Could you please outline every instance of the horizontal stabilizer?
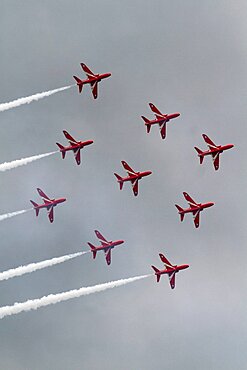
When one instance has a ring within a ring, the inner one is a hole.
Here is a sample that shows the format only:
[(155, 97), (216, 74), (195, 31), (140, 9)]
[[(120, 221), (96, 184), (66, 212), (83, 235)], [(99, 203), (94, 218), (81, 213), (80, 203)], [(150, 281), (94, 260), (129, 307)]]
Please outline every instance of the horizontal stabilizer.
[(39, 208), (37, 208), (38, 206), (38, 204), (31, 200), (30, 201), (34, 207), (34, 208), (36, 212), (36, 216), (38, 216), (39, 212)]
[(79, 88), (79, 93), (81, 93), (83, 86), (82, 80), (75, 76), (73, 76), (76, 81)]
[(151, 128), (151, 125), (149, 124), (150, 122), (151, 121), (146, 118), (147, 117), (141, 116), (145, 123), (147, 129), (147, 133), (149, 133)]
[(95, 246), (88, 242), (89, 248), (90, 246), (91, 251), (93, 254), (93, 259), (97, 258), (96, 257), (97, 251)]
[(199, 148), (195, 147), (194, 147), (197, 152), (200, 159), (200, 164), (204, 163), (203, 162), (204, 156), (201, 154), (203, 153)]
[(62, 157), (64, 160), (66, 152), (64, 150), (64, 146), (58, 143), (55, 144), (59, 147), (59, 148), (62, 154)]
[(154, 266), (153, 265), (151, 266), (155, 272), (157, 278), (157, 282), (159, 282), (161, 274), (160, 276), (159, 272), (160, 274), (160, 270), (159, 270)]
[(116, 177), (120, 186), (120, 190), (122, 190), (123, 186), (123, 178), (119, 175), (115, 173), (114, 174)]
[(176, 204), (175, 205), (178, 210), (180, 215), (181, 221), (183, 221), (184, 217), (184, 215), (183, 210), (184, 212), (183, 208)]

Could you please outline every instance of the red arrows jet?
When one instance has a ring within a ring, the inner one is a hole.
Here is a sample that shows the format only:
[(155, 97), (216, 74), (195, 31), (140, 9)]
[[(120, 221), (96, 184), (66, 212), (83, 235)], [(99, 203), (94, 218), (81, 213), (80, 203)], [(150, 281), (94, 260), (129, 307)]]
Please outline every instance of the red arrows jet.
[(213, 156), (212, 157), (215, 170), (218, 170), (219, 168), (219, 158), (221, 153), (223, 153), (223, 151), (230, 149), (234, 147), (234, 145), (232, 144), (222, 145), (224, 146), (214, 144), (213, 142), (207, 135), (203, 134), (201, 135), (208, 146), (210, 150), (202, 152), (199, 148), (195, 147), (195, 149), (197, 152), (200, 159), (200, 164), (204, 163), (203, 162), (204, 156), (209, 155)]
[(108, 265), (112, 264), (111, 263), (111, 249), (115, 248), (114, 247), (124, 243), (124, 241), (123, 240), (111, 241), (107, 241), (102, 235), (99, 231), (95, 230), (95, 233), (98, 239), (100, 240), (101, 244), (102, 245), (98, 246), (97, 247), (88, 242), (88, 244), (90, 247), (93, 254), (93, 259), (97, 258), (96, 257), (97, 252), (102, 250), (104, 251), (107, 264)]
[(80, 64), (83, 70), (86, 74), (88, 78), (89, 79), (83, 80), (75, 76), (73, 76), (77, 83), (79, 89), (79, 93), (81, 93), (82, 89), (85, 84), (90, 84), (92, 92), (94, 99), (96, 99), (98, 95), (98, 83), (103, 79), (107, 78), (111, 76), (111, 73), (99, 74), (95, 74), (84, 64), (82, 63)]
[(160, 253), (159, 255), (161, 260), (164, 264), (165, 265), (165, 269), (164, 270), (160, 270), (153, 266), (152, 267), (155, 272), (155, 274), (157, 278), (157, 282), (159, 282), (161, 275), (166, 274), (168, 274), (170, 285), (173, 290), (175, 287), (175, 279), (176, 273), (177, 273), (181, 270), (187, 269), (190, 266), (188, 265), (172, 265), (163, 254)]
[(67, 151), (71, 151), (71, 149), (74, 153), (75, 159), (78, 165), (80, 165), (81, 161), (80, 154), (80, 150), (85, 146), (89, 145), (93, 143), (93, 140), (83, 141), (85, 142), (80, 141), (76, 141), (67, 131), (63, 130), (64, 135), (69, 142), (70, 144), (70, 146), (65, 147), (62, 145), (58, 143), (56, 143), (60, 149), (61, 154), (62, 152), (62, 157), (64, 160)]
[(149, 105), (152, 111), (155, 115), (156, 119), (152, 120), (150, 120), (143, 116), (141, 116), (145, 123), (145, 125), (147, 129), (147, 133), (149, 133), (152, 125), (158, 124), (160, 128), (160, 131), (162, 139), (165, 139), (166, 135), (166, 123), (170, 121), (170, 120), (178, 117), (179, 115), (180, 117), (180, 113), (166, 114), (162, 114), (154, 104), (150, 103), (149, 104)]
[(204, 208), (208, 208), (214, 205), (214, 203), (213, 202), (205, 203), (197, 203), (185, 192), (183, 192), (183, 194), (186, 200), (189, 204), (190, 208), (184, 209), (178, 205), (175, 205), (179, 212), (181, 219), (182, 222), (184, 218), (184, 215), (187, 213), (192, 213), (193, 215), (195, 227), (198, 228), (200, 220), (199, 219), (200, 213)]
[(30, 201), (33, 205), (36, 212), (36, 216), (38, 216), (40, 208), (46, 208), (48, 212), (48, 216), (51, 223), (53, 222), (54, 218), (54, 213), (53, 208), (58, 204), (65, 202), (67, 200), (64, 198), (54, 199), (50, 199), (41, 189), (37, 188), (37, 190), (39, 194), (42, 198), (44, 202), (44, 204), (38, 205), (38, 204), (31, 200)]
[(123, 178), (117, 174), (115, 172), (114, 175), (115, 175), (120, 186), (120, 191), (123, 187), (123, 183), (129, 181), (132, 183), (133, 192), (136, 197), (138, 194), (138, 181), (142, 178), (151, 174), (153, 173), (150, 171), (139, 172), (135, 172), (125, 161), (121, 161), (122, 164), (124, 168), (127, 172), (128, 173), (128, 177)]

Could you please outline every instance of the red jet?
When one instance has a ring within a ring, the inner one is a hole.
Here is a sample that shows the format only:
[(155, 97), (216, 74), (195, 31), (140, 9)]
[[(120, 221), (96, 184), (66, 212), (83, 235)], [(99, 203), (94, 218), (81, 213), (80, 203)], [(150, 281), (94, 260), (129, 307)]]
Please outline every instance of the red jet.
[(149, 133), (152, 125), (158, 124), (160, 128), (160, 131), (162, 139), (165, 139), (166, 135), (166, 123), (170, 121), (170, 120), (178, 117), (179, 115), (180, 117), (180, 113), (166, 114), (162, 114), (153, 103), (149, 103), (149, 105), (152, 111), (155, 115), (156, 119), (152, 120), (150, 120), (143, 116), (141, 116), (145, 123), (145, 125), (147, 129), (147, 133)]
[(77, 83), (79, 89), (79, 93), (81, 93), (82, 89), (85, 84), (90, 84), (92, 92), (94, 99), (96, 99), (98, 95), (98, 83), (103, 79), (107, 78), (111, 76), (111, 73), (99, 74), (95, 74), (84, 64), (82, 63), (80, 64), (83, 70), (86, 74), (88, 78), (89, 79), (83, 80), (82, 80), (75, 76), (73, 76)]
[(30, 201), (33, 205), (36, 212), (36, 216), (38, 216), (39, 212), (40, 209), (45, 208), (46, 208), (48, 212), (48, 216), (51, 223), (53, 222), (54, 218), (54, 213), (53, 208), (58, 204), (65, 202), (67, 200), (64, 198), (54, 199), (50, 199), (41, 189), (37, 188), (37, 190), (39, 194), (42, 198), (44, 202), (44, 204), (39, 205), (33, 201), (31, 199)]
[(128, 177), (123, 178), (117, 174), (115, 172), (114, 174), (116, 177), (120, 186), (120, 191), (123, 187), (123, 183), (129, 181), (132, 183), (133, 192), (136, 197), (138, 194), (138, 181), (142, 178), (151, 174), (153, 173), (150, 171), (139, 172), (135, 172), (125, 161), (121, 161), (122, 164), (124, 168), (127, 172), (128, 173)]
[(190, 208), (184, 209), (178, 205), (175, 205), (179, 212), (181, 219), (182, 222), (184, 218), (184, 215), (187, 213), (192, 213), (193, 215), (195, 227), (198, 228), (200, 220), (199, 219), (200, 213), (204, 208), (208, 208), (214, 205), (214, 203), (213, 202), (205, 203), (197, 203), (185, 192), (183, 192), (183, 194), (186, 200), (189, 204)]
[(124, 241), (123, 240), (111, 241), (107, 241), (102, 235), (99, 231), (95, 230), (95, 233), (98, 239), (100, 240), (101, 244), (102, 245), (98, 246), (97, 247), (88, 242), (88, 244), (90, 247), (93, 254), (93, 257), (95, 260), (97, 252), (102, 250), (105, 252), (105, 256), (107, 264), (108, 265), (112, 264), (111, 263), (111, 249), (115, 248), (114, 247), (124, 243)]
[(195, 149), (197, 152), (200, 159), (200, 164), (204, 163), (203, 162), (204, 156), (209, 155), (213, 156), (212, 157), (215, 170), (218, 170), (219, 168), (219, 158), (221, 153), (223, 153), (223, 151), (230, 149), (234, 147), (234, 145), (232, 144), (222, 145), (224, 146), (214, 144), (213, 142), (207, 135), (203, 134), (201, 135), (208, 146), (210, 150), (202, 152), (199, 148), (195, 147)]
[(80, 154), (80, 150), (85, 146), (89, 145), (93, 143), (93, 140), (83, 141), (85, 142), (80, 141), (76, 141), (67, 131), (63, 130), (64, 135), (69, 142), (70, 144), (70, 146), (65, 147), (62, 145), (58, 143), (56, 143), (60, 149), (60, 151), (62, 154), (62, 158), (64, 159), (67, 151), (71, 151), (71, 149), (74, 153), (75, 159), (78, 165), (80, 165), (81, 161)]
[(157, 282), (159, 282), (161, 275), (166, 274), (168, 274), (170, 285), (173, 290), (175, 287), (175, 279), (176, 273), (177, 273), (181, 270), (186, 269), (190, 266), (188, 265), (172, 265), (163, 254), (159, 254), (161, 260), (164, 264), (165, 265), (165, 269), (164, 270), (160, 270), (153, 266), (152, 267), (155, 272), (155, 274), (157, 278)]

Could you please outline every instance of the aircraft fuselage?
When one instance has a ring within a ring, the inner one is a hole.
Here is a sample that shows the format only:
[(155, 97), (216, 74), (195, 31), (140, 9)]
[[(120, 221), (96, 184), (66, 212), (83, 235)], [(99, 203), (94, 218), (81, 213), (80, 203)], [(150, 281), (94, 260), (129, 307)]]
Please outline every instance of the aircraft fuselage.
[(218, 148), (213, 149), (213, 148), (209, 150), (203, 152), (198, 156), (202, 155), (200, 156), (204, 156), (211, 155), (217, 153), (223, 153), (223, 151), (228, 150), (234, 147), (234, 145), (232, 144), (228, 144), (226, 145), (216, 147)]
[(66, 201), (66, 198), (60, 198), (52, 200), (51, 201), (51, 202), (38, 205), (33, 208), (39, 209), (44, 208), (50, 209), (48, 208), (55, 207), (57, 205)]
[(155, 275), (159, 275), (168, 274), (175, 272), (176, 273), (180, 271), (181, 270), (187, 269), (190, 266), (186, 264), (185, 265), (173, 266), (173, 268), (168, 268), (163, 270), (159, 270), (159, 272), (155, 272)]
[(149, 120), (151, 121), (145, 123), (146, 126), (154, 125), (157, 124), (162, 125), (163, 123), (167, 123), (171, 119), (178, 118), (176, 117), (180, 116), (180, 113), (176, 112), (178, 113), (168, 114), (163, 116), (163, 117), (152, 120)]
[(89, 141), (79, 142), (77, 144), (65, 147), (62, 149), (59, 150), (65, 152), (67, 151), (81, 149), (85, 146), (89, 145), (93, 143), (93, 140), (87, 140)]
[(191, 213), (199, 211), (201, 211), (206, 208), (208, 208), (214, 205), (214, 203), (213, 202), (209, 202), (207, 203), (197, 204), (199, 205), (195, 206), (188, 208), (182, 210), (184, 211), (179, 211), (179, 214)]
[(143, 172), (139, 172), (137, 173), (121, 179), (122, 182), (133, 181), (137, 179), (139, 180), (153, 173), (150, 171), (145, 171)]
[(105, 245), (96, 246), (95, 249), (97, 251), (108, 249), (110, 248), (113, 249), (114, 247), (124, 243), (124, 241), (122, 240), (115, 240), (117, 241), (112, 241), (107, 244), (106, 242)]
[(82, 80), (79, 82), (77, 82), (78, 87), (79, 85), (90, 84), (95, 82), (99, 82), (103, 79), (107, 78), (111, 76), (111, 73), (106, 73), (104, 74), (99, 74), (94, 76), (96, 77), (91, 77), (87, 79), (83, 80)]

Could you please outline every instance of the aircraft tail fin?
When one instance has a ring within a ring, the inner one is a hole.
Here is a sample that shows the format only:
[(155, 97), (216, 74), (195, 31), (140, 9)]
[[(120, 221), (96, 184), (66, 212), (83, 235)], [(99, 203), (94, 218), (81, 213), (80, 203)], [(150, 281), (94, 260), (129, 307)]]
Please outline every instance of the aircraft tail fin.
[(38, 204), (31, 200), (30, 201), (34, 207), (36, 214), (37, 217), (39, 213), (39, 208), (37, 208), (38, 206)]
[(116, 177), (120, 186), (120, 190), (122, 190), (123, 186), (123, 178), (119, 175), (115, 173), (114, 174)]
[(184, 217), (184, 215), (183, 210), (184, 212), (183, 208), (176, 204), (175, 205), (178, 210), (180, 215), (181, 221), (183, 221)]
[(62, 154), (62, 157), (64, 160), (66, 152), (64, 150), (65, 147), (62, 145), (58, 143), (55, 144), (59, 147), (59, 148)]
[(151, 126), (149, 123), (150, 122), (146, 117), (142, 116), (141, 116), (144, 121), (146, 126), (147, 132), (148, 134), (150, 132)]
[(151, 266), (155, 272), (157, 278), (157, 282), (159, 282), (160, 278), (161, 275), (159, 274), (157, 274), (161, 271), (159, 270), (154, 266), (153, 265)]
[(97, 251), (95, 247), (95, 246), (88, 242), (89, 248), (90, 246), (91, 251), (93, 254), (93, 259), (97, 258), (96, 257)]
[(195, 147), (194, 147), (197, 152), (200, 159), (200, 164), (204, 163), (203, 162), (204, 156), (201, 154), (203, 153), (199, 148)]
[(79, 93), (83, 92), (82, 91), (83, 85), (82, 80), (75, 76), (73, 76), (77, 83), (79, 89)]

